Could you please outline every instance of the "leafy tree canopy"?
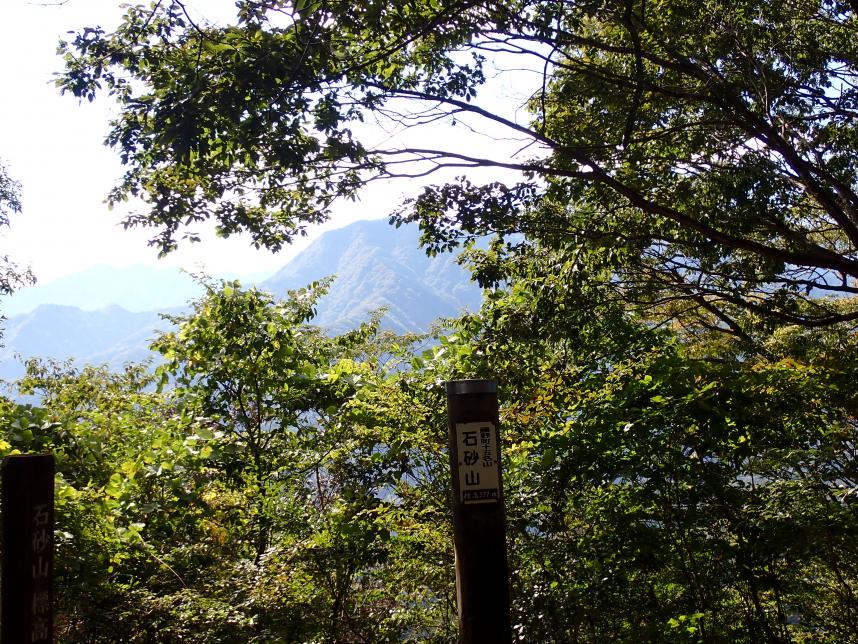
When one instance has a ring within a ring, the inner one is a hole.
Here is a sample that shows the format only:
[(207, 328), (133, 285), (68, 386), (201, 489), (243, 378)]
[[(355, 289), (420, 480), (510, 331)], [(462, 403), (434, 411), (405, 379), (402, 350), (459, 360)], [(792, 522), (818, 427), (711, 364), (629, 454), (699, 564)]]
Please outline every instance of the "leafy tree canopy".
[[(181, 0), (162, 0), (149, 7), (132, 6), (114, 32), (89, 27), (61, 46), (67, 63), (59, 87), (84, 99), (106, 89), (122, 107), (108, 139), (129, 169), (110, 199), (143, 198), (149, 210), (129, 216), (125, 225), (155, 227), (154, 244), (167, 253), (183, 235), (196, 238), (185, 226), (214, 218), (222, 235), (249, 230), (257, 245), (277, 249), (310, 224), (324, 219), (334, 198), (353, 198), (364, 183), (378, 177), (426, 175), (441, 167), (510, 166), (531, 176), (527, 183), (515, 186), (462, 184), (428, 189), (401, 217), (421, 219), (430, 242), (444, 247), (464, 233), (525, 232), (569, 249), (581, 267), (596, 265), (625, 301), (670, 304), (674, 311), (704, 311), (725, 328), (738, 326), (737, 310), (812, 326), (858, 319), (858, 311), (818, 295), (856, 294), (858, 227), (856, 172), (856, 81), (858, 9), (855, 0), (811, 0), (754, 2), (611, 0), (558, 3), (525, 1), (413, 0), (402, 2), (274, 1), (238, 0), (235, 24), (215, 25), (196, 20)], [(518, 138), (530, 158), (480, 158), (450, 142), (424, 148), (375, 145), (361, 122), (372, 119), (411, 128), (447, 118), (499, 137)], [(529, 123), (478, 95), (490, 65), (499, 82), (532, 85)]]
[(206, 282), (206, 293), (187, 315), (174, 317), (175, 331), (162, 334), (154, 345), (165, 358), (158, 370), (171, 385), (160, 390), (150, 365), (128, 365), (119, 374), (102, 367), (75, 368), (72, 364), (32, 360), (18, 390), (40, 398), (41, 408), (0, 400), (0, 455), (47, 450), (57, 456), (57, 630), (62, 642), (159, 642), (452, 641), (455, 598), (452, 546), (442, 472), (446, 471), (441, 391), (411, 396), (397, 388), (401, 355), (410, 341), (378, 332), (376, 319), (343, 336), (329, 337), (308, 324), (324, 284), (315, 284), (283, 301), (236, 283)]
[(543, 251), (529, 265), (520, 261), (514, 285), (492, 293), (479, 314), (464, 317), (420, 369), (449, 377), (496, 377), (500, 380), (505, 479), (512, 571), (514, 624), (520, 641), (600, 642), (605, 641), (855, 641), (856, 631), (854, 593), (854, 522), (856, 398), (853, 394), (858, 345), (854, 333), (839, 326), (811, 330), (785, 324), (765, 335), (765, 355), (749, 356), (725, 334), (675, 332), (629, 316), (622, 303), (609, 301), (597, 312), (570, 301), (565, 275), (543, 269), (556, 265), (557, 257)]
[[(786, 324), (758, 337), (766, 351), (752, 356), (722, 334), (676, 332), (630, 315), (622, 303), (608, 300), (599, 309), (571, 300), (565, 272), (550, 270), (562, 255), (543, 248), (532, 257), (504, 264), (509, 286), (490, 293), (480, 313), (464, 316), (427, 348), (378, 332), (376, 319), (343, 336), (329, 337), (308, 324), (323, 282), (281, 301), (234, 283), (208, 283), (205, 295), (156, 342), (168, 386), (159, 391), (148, 365), (129, 365), (121, 372), (32, 361), (19, 388), (41, 398), (41, 409), (0, 400), (0, 454), (49, 450), (58, 458), (57, 535), (58, 630), (64, 642), (455, 641), (455, 588), (443, 381), (463, 377), (499, 377), (514, 628), (519, 642), (857, 641), (858, 617), (856, 409), (858, 337), (841, 325), (809, 330)], [(490, 271), (490, 253), (480, 256), (480, 271)]]

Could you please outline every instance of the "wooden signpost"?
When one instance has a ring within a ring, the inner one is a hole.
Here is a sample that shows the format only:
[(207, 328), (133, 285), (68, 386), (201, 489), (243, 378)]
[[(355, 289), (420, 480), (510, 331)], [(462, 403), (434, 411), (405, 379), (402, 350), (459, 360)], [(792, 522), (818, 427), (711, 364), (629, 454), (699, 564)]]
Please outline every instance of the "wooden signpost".
[(511, 642), (509, 579), (506, 555), (505, 520), (498, 421), (497, 384), (490, 380), (461, 380), (447, 382), (448, 442), (453, 489), (454, 531), (460, 644), (502, 644)]
[(54, 514), (54, 457), (50, 455), (19, 455), (3, 458), (0, 480), (0, 495), (2, 499), (2, 576), (0, 580), (0, 644), (51, 644), (53, 640), (53, 536)]

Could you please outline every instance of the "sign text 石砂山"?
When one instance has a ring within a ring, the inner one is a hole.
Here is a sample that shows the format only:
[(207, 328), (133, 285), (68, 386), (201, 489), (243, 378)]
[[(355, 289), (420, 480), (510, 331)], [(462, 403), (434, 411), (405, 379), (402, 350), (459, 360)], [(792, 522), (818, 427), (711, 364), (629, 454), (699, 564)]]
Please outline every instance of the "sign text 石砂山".
[(469, 422), (456, 424), (457, 448), (460, 500), (464, 504), (492, 503), (500, 501), (500, 480), (498, 454), (497, 431), (493, 422)]

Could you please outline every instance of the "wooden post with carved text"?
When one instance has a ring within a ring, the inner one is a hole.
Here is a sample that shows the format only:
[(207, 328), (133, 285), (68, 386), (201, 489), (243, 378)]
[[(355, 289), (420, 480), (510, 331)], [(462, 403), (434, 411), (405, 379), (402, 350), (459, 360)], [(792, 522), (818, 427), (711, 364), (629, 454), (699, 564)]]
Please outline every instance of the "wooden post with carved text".
[(448, 442), (453, 489), (453, 510), (459, 633), (459, 644), (504, 644), (511, 641), (509, 578), (506, 551), (506, 530), (498, 420), (497, 383), (491, 380), (460, 380), (446, 382), (448, 415)]
[(0, 577), (0, 644), (51, 644), (53, 640), (53, 587), (54, 472), (56, 466), (52, 455), (17, 455), (4, 458), (0, 478), (2, 513), (2, 573)]

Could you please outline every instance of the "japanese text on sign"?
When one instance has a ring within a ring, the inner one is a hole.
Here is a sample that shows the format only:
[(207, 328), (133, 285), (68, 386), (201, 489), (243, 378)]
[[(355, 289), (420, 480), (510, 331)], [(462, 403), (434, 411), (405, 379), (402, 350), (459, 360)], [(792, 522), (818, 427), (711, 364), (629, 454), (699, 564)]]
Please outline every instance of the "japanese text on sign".
[(0, 513), (3, 519), (0, 534), (2, 560), (0, 564), (0, 585), (5, 592), (0, 592), (0, 644), (50, 644), (53, 640), (53, 567), (54, 487), (55, 460), (52, 455), (28, 455), (6, 456), (0, 466)]
[(34, 506), (32, 516), (32, 554), (33, 562), (32, 566), (33, 592), (31, 607), (31, 643), (50, 640), (51, 605), (49, 588), (51, 567), (50, 562), (51, 535), (50, 530), (52, 521), (47, 504), (43, 504)]
[(499, 471), (497, 433), (494, 424), (490, 422), (456, 423), (458, 468), (459, 474), (460, 500), (463, 504), (490, 503), (499, 501)]

